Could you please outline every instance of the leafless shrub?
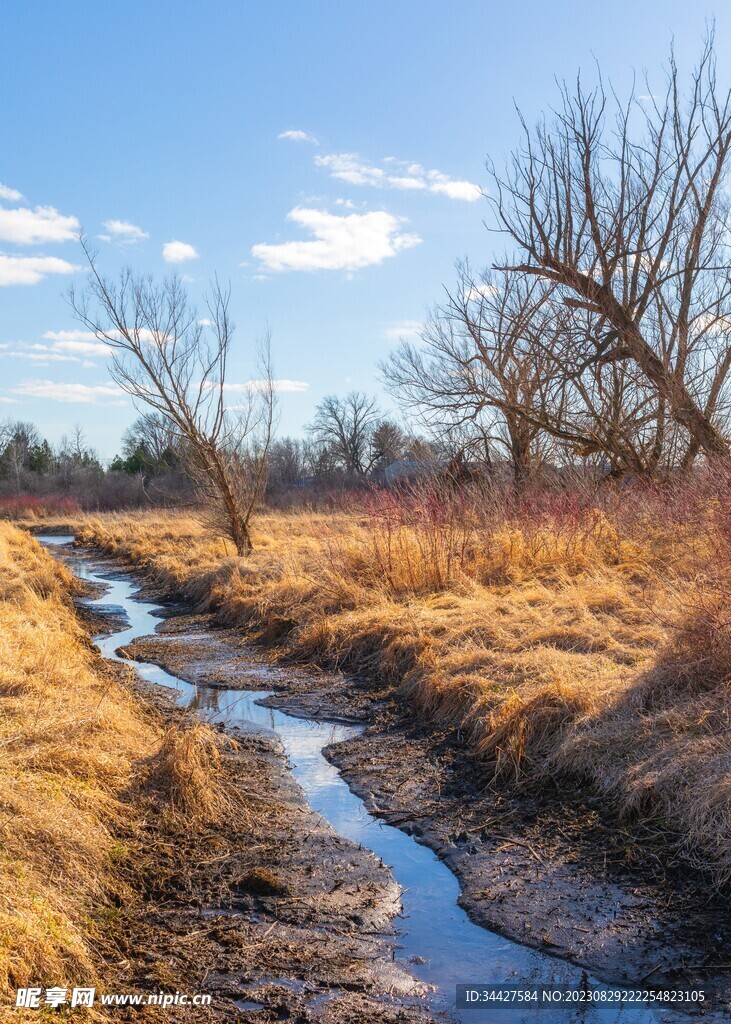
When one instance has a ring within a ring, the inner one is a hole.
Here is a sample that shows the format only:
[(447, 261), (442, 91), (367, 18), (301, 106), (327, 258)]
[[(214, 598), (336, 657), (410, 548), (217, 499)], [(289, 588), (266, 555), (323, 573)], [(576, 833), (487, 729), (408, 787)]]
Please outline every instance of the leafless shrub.
[(82, 244), (91, 268), (88, 290), (80, 297), (71, 290), (69, 298), (78, 319), (111, 349), (111, 374), (122, 390), (163, 417), (183, 446), (202, 516), (211, 529), (232, 540), (240, 556), (251, 551), (250, 522), (263, 491), (267, 453), (271, 439), (275, 413), (275, 392), (268, 335), (258, 352), (259, 379), (238, 388), (238, 399), (234, 406), (227, 405), (227, 366), (234, 329), (229, 313), (230, 293), (215, 282), (208, 303), (211, 324), (201, 323), (178, 277), (167, 278), (160, 286), (125, 269), (116, 283), (100, 275), (93, 255), (82, 238)]

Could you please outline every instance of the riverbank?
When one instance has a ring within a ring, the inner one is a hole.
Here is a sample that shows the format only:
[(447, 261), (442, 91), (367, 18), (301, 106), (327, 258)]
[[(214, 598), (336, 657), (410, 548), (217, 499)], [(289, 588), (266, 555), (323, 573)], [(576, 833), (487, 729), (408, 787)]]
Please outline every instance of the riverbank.
[(731, 816), (726, 781), (730, 767), (726, 684), (731, 672), (731, 648), (725, 624), (726, 531), (717, 496), (699, 489), (691, 504), (688, 495), (621, 493), (614, 506), (535, 510), (515, 520), (503, 509), (478, 522), (468, 508), (436, 515), (428, 508), (381, 508), (335, 513), (268, 513), (257, 520), (252, 558), (238, 559), (183, 515), (106, 516), (80, 524), (79, 538), (141, 571), (162, 590), (274, 647), (279, 655), (367, 678), (374, 694), (382, 692), (401, 702), (414, 719), (451, 732), (480, 765), (482, 785), (503, 793), (576, 791), (599, 801), (619, 821), (627, 864), (643, 862), (660, 876), (693, 867), (716, 892), (731, 879)]
[[(343, 738), (357, 739), (360, 728), (332, 724), (330, 695), (339, 687), (342, 696), (352, 689), (350, 679), (322, 674), (315, 678), (288, 668), (274, 668), (264, 653), (245, 647), (237, 630), (212, 631), (210, 617), (193, 616), (172, 602), (163, 611), (159, 597), (149, 585), (140, 588), (111, 561), (72, 553), (64, 556), (85, 579), (104, 580), (109, 592), (100, 600), (114, 612), (114, 632), (98, 641), (103, 655), (119, 660), (136, 657), (142, 677), (218, 726), (249, 732), (252, 722), (281, 737), (295, 776), (312, 806), (359, 849), (372, 850), (390, 866), (401, 888), (404, 922), (397, 932), (397, 960), (389, 966), (397, 978), (415, 974), (424, 984), (437, 986), (436, 1005), (448, 1006), (453, 1000), (454, 985), (469, 977), (515, 978), (540, 983), (579, 985), (596, 980), (555, 957), (558, 950), (534, 952), (527, 944), (534, 936), (520, 935), (516, 944), (475, 925), (454, 905), (458, 895), (455, 877), (437, 858), (398, 827), (380, 827), (319, 752), (329, 742), (341, 750)], [(302, 976), (298, 967), (288, 985), (304, 995), (303, 1019), (343, 1022), (352, 1020), (336, 989), (317, 990), (317, 974)], [(420, 823), (412, 830), (430, 842), (427, 819), (434, 819), (441, 832), (434, 799), (418, 774), (434, 776), (440, 803), (442, 780), (437, 766), (414, 757), (414, 742), (408, 744), (409, 764), (396, 789), (408, 783), (423, 791), (424, 799), (408, 813)], [(614, 931), (622, 931), (633, 916), (642, 924), (652, 924), (653, 904), (627, 900), (627, 892), (618, 891), (612, 914), (620, 919)], [(652, 1010), (632, 1005), (621, 1010), (629, 1024), (649, 1024), (657, 1019)], [(383, 771), (381, 789), (388, 795), (394, 778), (381, 749), (378, 763), (366, 769), (371, 776)], [(247, 1003), (258, 1020), (270, 1004), (257, 1002), (271, 993), (250, 986)], [(462, 787), (451, 794), (461, 815), (480, 794)], [(516, 869), (505, 881), (518, 895), (530, 880), (527, 870)], [(628, 969), (635, 979), (640, 962), (630, 943), (623, 972), (610, 964), (615, 977)], [(298, 702), (298, 692), (319, 701), (320, 724)], [(203, 913), (208, 919), (230, 921), (231, 908), (222, 904)], [(525, 1011), (500, 1009), (500, 1019), (525, 1022)], [(290, 850), (269, 849), (272, 864), (286, 863)], [(566, 1011), (536, 1010), (542, 1018), (566, 1021)], [(676, 958), (681, 948), (670, 935), (662, 951)], [(367, 739), (378, 753), (380, 737), (370, 728)], [(340, 893), (344, 907), (352, 906), (347, 889)], [(279, 702), (290, 707), (286, 714), (270, 708)], [(237, 984), (239, 979), (227, 971), (222, 981)], [(279, 899), (270, 907), (275, 923), (278, 919)], [(307, 846), (309, 834), (298, 833), (298, 844)], [(396, 746), (404, 743), (394, 720)], [(388, 1005), (404, 1003), (391, 992)], [(125, 611), (128, 621), (120, 622), (117, 608)], [(342, 889), (340, 878), (335, 884), (326, 894)], [(378, 1000), (378, 985), (367, 994)], [(412, 831), (409, 821), (394, 822)], [(327, 936), (324, 949), (329, 950), (333, 937)], [(290, 1003), (276, 1011), (293, 1010)], [(718, 978), (704, 974), (704, 982)], [(372, 807), (383, 818), (383, 808)], [(322, 929), (314, 929), (320, 942)], [(412, 1013), (419, 1012), (408, 999)], [(364, 788), (351, 781), (352, 789)]]
[[(398, 685), (369, 677), (345, 677), (332, 673), (295, 671), (289, 666), (269, 703), (298, 714), (369, 722), (367, 735), (331, 749), (329, 755), (374, 813), (418, 836), (444, 859), (462, 882), (461, 902), (473, 919), (516, 940), (587, 966), (607, 980), (684, 982), (721, 975), (731, 947), (725, 898), (711, 899), (704, 876), (672, 869), (663, 835), (642, 835), (615, 817), (602, 802), (580, 786), (535, 786), (526, 779), (517, 787), (494, 778), (486, 784), (484, 765), (473, 755), (460, 732), (414, 716)], [(211, 573), (205, 586), (195, 570), (187, 581), (188, 599), (216, 608), (199, 621), (197, 631), (206, 635), (211, 625), (220, 627), (199, 646), (175, 643), (177, 613), (166, 622), (161, 636), (135, 645), (134, 656), (165, 666), (177, 675), (208, 686), (230, 687), (237, 649), (253, 632), (220, 626), (231, 614), (225, 595), (212, 598)], [(140, 557), (126, 560), (142, 573), (146, 592), (157, 599), (174, 599), (178, 593), (155, 561), (142, 568)], [(172, 555), (175, 520), (168, 521), (167, 538)], [(188, 559), (197, 557), (189, 536), (184, 544)], [(290, 658), (292, 646), (280, 642), (279, 654)], [(250, 688), (259, 684), (245, 680), (238, 685)], [(186, 630), (193, 620), (180, 619)]]
[(0, 692), (2, 696), (0, 786), (2, 845), (0, 872), (0, 1001), (15, 1006), (16, 989), (39, 985), (96, 986), (115, 976), (104, 965), (118, 956), (120, 909), (137, 907), (135, 879), (130, 860), (138, 853), (146, 798), (140, 790), (133, 795), (135, 778), (159, 776), (154, 759), (162, 741), (161, 724), (133, 699), (125, 675), (106, 670), (74, 615), (72, 598), (80, 589), (70, 574), (26, 534), (0, 522)]

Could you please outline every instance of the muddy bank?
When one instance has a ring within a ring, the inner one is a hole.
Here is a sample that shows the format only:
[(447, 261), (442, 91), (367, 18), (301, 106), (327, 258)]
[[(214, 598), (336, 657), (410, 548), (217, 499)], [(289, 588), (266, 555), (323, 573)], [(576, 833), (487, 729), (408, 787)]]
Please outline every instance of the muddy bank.
[[(415, 724), (390, 689), (307, 668), (287, 666), (271, 674), (265, 686), (277, 692), (267, 702), (292, 714), (367, 722), (365, 734), (328, 748), (327, 754), (372, 813), (410, 833), (434, 850), (458, 877), (462, 890), (460, 902), (476, 922), (518, 941), (587, 967), (607, 982), (688, 984), (722, 979), (731, 956), (731, 923), (724, 898), (711, 901), (701, 879), (661, 872), (650, 847), (643, 848), (616, 822), (604, 816), (602, 807), (574, 793), (511, 793), (486, 787), (484, 771), (467, 753), (457, 737)], [(135, 645), (134, 656), (159, 664), (188, 681), (229, 688), (261, 688), (261, 677), (251, 678), (252, 659), (267, 663), (261, 651), (252, 651), (236, 631), (211, 629), (210, 617), (185, 614), (171, 607), (159, 634)], [(194, 640), (175, 639), (182, 632), (195, 634)]]
[[(201, 1021), (307, 1021), (337, 1024), (399, 1021), (420, 1024), (445, 1018), (430, 1011), (422, 998), (428, 991), (392, 959), (394, 937), (391, 921), (400, 909), (400, 891), (391, 873), (371, 852), (342, 838), (308, 804), (288, 768), (281, 743), (275, 737), (236, 730), (235, 745), (223, 752), (226, 780), (245, 796), (245, 809), (240, 821), (225, 823), (192, 835), (152, 816), (146, 825), (145, 852), (141, 870), (145, 891), (138, 907), (123, 911), (114, 926), (118, 973), (116, 991), (211, 993), (212, 1007), (147, 1010), (143, 1019)], [(148, 709), (164, 726), (191, 713), (180, 709), (168, 689), (151, 685), (138, 677), (131, 684)], [(110, 605), (102, 615), (81, 603), (79, 613), (90, 635), (110, 635), (125, 624), (121, 610)], [(117, 1011), (121, 1019), (139, 1019), (139, 1011)], [(124, 667), (107, 663), (109, 672), (126, 672)], [(87, 596), (99, 596), (99, 587), (90, 587)]]

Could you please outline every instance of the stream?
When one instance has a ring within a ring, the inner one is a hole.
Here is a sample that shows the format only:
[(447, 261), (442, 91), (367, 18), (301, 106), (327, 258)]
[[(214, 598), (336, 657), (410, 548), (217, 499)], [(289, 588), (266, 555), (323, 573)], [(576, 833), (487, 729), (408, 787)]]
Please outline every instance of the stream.
[[(458, 905), (459, 885), (456, 878), (434, 853), (411, 836), (373, 817), (322, 753), (325, 746), (357, 735), (362, 727), (295, 717), (263, 704), (275, 690), (276, 669), (268, 669), (253, 660), (251, 668), (262, 680), (261, 691), (229, 690), (189, 684), (153, 664), (136, 662), (136, 669), (146, 681), (174, 689), (180, 705), (196, 708), (208, 721), (234, 728), (275, 732), (284, 746), (291, 769), (313, 809), (325, 818), (340, 835), (368, 849), (390, 866), (402, 892), (402, 914), (395, 922), (395, 957), (413, 976), (434, 988), (433, 1005), (436, 1010), (445, 1010), (463, 1024), (557, 1024), (562, 1021), (577, 1024), (651, 1024), (688, 1019), (669, 1010), (628, 1003), (610, 1008), (584, 1004), (557, 1009), (499, 1005), (488, 1008), (455, 1009), (455, 986), (459, 983), (518, 983), (525, 988), (548, 984), (578, 986), (587, 973), (571, 964), (512, 941), (474, 924)], [(138, 584), (128, 575), (95, 568), (93, 561), (72, 551), (54, 551), (79, 578), (105, 586), (104, 596), (83, 601), (92, 608), (118, 608), (126, 616), (128, 627), (94, 640), (105, 658), (122, 661), (116, 650), (156, 631), (161, 607), (138, 597)], [(36, 539), (53, 548), (69, 545), (74, 537), (45, 535)], [(589, 984), (601, 989), (601, 983), (588, 975)]]

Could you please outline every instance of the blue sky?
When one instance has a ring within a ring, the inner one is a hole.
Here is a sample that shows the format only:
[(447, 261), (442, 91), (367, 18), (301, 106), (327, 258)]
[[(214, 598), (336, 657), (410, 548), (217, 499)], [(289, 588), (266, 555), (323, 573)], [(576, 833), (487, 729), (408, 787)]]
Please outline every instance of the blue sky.
[(717, 49), (722, 74), (731, 42), (731, 11), (666, 0), (615, 0), (612, 4), (406, 0), (295, 2), (129, 0), (125, 3), (31, 0), (3, 6), (0, 51), (0, 416), (34, 420), (52, 442), (80, 422), (103, 457), (111, 457), (135, 411), (112, 388), (103, 355), (74, 321), (63, 295), (70, 283), (83, 284), (82, 256), (73, 237), (80, 227), (96, 242), (101, 269), (112, 274), (126, 263), (143, 272), (184, 274), (198, 303), (212, 274), (231, 280), (237, 337), (230, 379), (243, 382), (251, 375), (251, 341), (271, 326), (277, 378), (281, 378), (281, 432), (298, 433), (324, 394), (352, 389), (378, 392), (377, 366), (401, 335), (409, 335), (453, 278), (454, 260), (466, 256), (482, 267), (503, 244), (482, 225), (488, 208), (473, 186), (486, 187), (485, 158), (503, 159), (519, 137), (514, 102), (533, 120), (555, 95), (554, 76), (572, 78), (580, 67), (590, 72), (596, 59), (621, 90), (645, 68), (658, 83), (673, 35), (681, 68), (694, 61), (709, 17), (717, 19)]

